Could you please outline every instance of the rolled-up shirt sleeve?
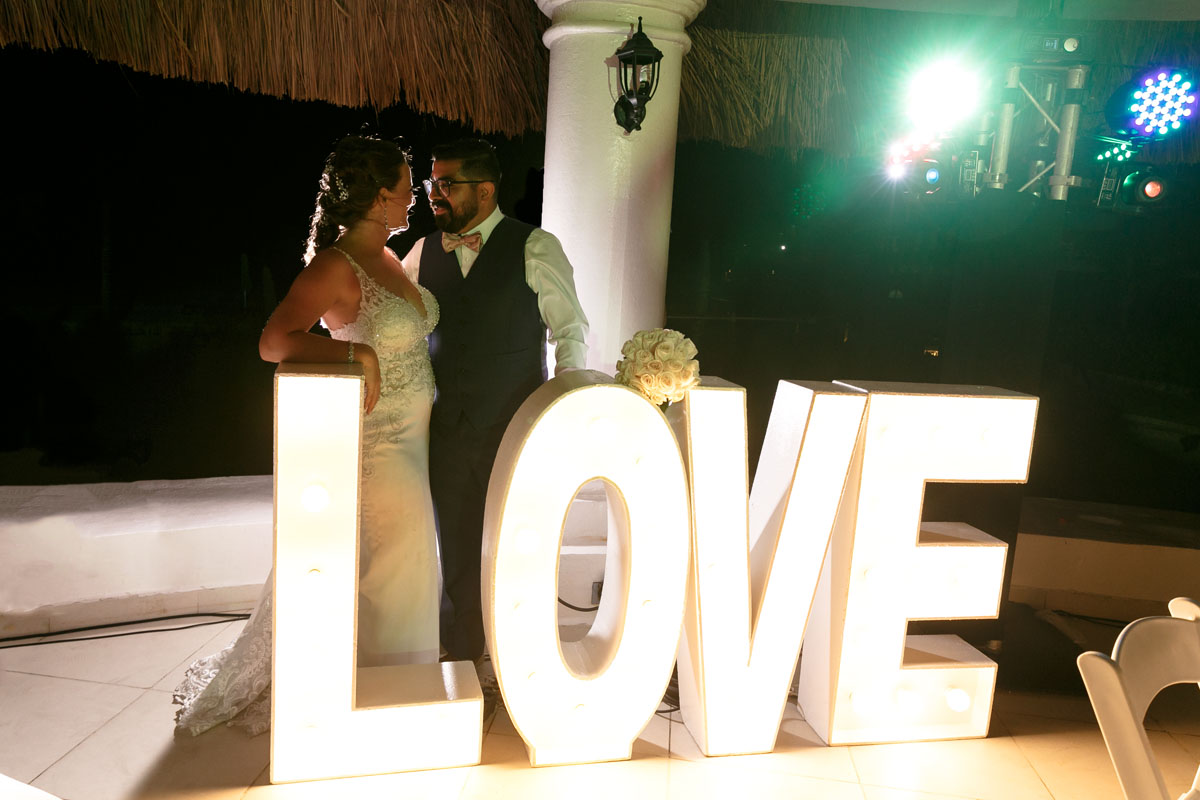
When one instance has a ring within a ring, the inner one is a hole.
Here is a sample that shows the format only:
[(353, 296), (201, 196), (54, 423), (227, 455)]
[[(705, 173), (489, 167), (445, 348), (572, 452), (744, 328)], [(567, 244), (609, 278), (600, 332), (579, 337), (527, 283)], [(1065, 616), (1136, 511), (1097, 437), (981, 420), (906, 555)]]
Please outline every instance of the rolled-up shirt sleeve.
[(583, 369), (586, 365), (588, 322), (578, 299), (573, 276), (573, 269), (557, 237), (539, 227), (529, 235), (525, 245), (526, 284), (537, 294), (540, 314), (549, 331), (549, 340), (555, 348), (555, 374), (569, 368)]

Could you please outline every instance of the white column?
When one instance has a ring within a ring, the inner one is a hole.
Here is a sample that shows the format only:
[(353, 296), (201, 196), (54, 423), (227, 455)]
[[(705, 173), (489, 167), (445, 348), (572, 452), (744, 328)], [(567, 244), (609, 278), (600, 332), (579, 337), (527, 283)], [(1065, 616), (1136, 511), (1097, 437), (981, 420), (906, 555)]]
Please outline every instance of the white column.
[[(704, 7), (706, 0), (537, 0), (540, 9), (553, 20), (542, 40), (551, 51), (546, 134), (543, 227), (559, 237), (574, 268), (579, 297), (590, 322), (588, 368), (613, 374), (622, 343), (639, 330), (663, 325), (664, 305), (682, 60), (691, 43), (684, 29)], [(644, 32), (663, 53), (658, 90), (649, 106), (641, 129), (628, 134), (614, 120), (613, 107), (620, 89), (614, 53), (635, 28), (641, 15)]]

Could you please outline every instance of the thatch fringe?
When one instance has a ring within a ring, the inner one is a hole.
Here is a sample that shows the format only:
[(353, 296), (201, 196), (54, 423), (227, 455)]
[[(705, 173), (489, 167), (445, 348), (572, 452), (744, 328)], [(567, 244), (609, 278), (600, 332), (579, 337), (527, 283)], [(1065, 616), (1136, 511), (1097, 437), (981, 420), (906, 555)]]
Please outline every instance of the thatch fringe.
[(531, 0), (226, 0), (88, 0), (24, 0), (0, 4), (0, 46), (19, 43), (42, 49), (69, 47), (152, 74), (222, 84), (253, 92), (301, 100), (322, 100), (336, 105), (384, 107), (402, 102), (415, 110), (463, 122), (483, 132), (513, 135), (544, 128), (549, 54), (539, 38), (549, 23)]
[[(544, 128), (549, 57), (540, 37), (550, 23), (530, 0), (78, 0), (25, 0), (0, 4), (0, 46), (16, 43), (42, 49), (70, 47), (153, 74), (217, 83), (274, 96), (380, 108), (401, 102), (414, 110), (465, 123), (482, 132), (512, 136)], [(836, 156), (881, 154), (891, 137), (904, 133), (894, 111), (901, 78), (924, 57), (950, 49), (1002, 64), (1006, 56), (1005, 18), (915, 13), (770, 0), (711, 0), (688, 31), (694, 43), (683, 64), (679, 136), (760, 150), (780, 148), (793, 157), (800, 149), (817, 148)], [(1083, 130), (1103, 130), (1100, 114), (1106, 98), (1142, 64), (1200, 65), (1200, 22), (1089, 21), (1076, 25), (1101, 39), (1091, 76)], [(1151, 147), (1146, 154), (1158, 161), (1200, 161), (1200, 125), (1193, 124), (1180, 136)]]
[(728, 146), (748, 148), (781, 147), (793, 152), (807, 148), (820, 148), (840, 156), (849, 155), (849, 142), (836, 134), (847, 125), (845, 105), (836, 102), (846, 94), (842, 81), (845, 41), (833, 39), (806, 39), (776, 34), (752, 34), (714, 29), (697, 25), (688, 30), (694, 44), (683, 64), (679, 133), (682, 139), (713, 139)]

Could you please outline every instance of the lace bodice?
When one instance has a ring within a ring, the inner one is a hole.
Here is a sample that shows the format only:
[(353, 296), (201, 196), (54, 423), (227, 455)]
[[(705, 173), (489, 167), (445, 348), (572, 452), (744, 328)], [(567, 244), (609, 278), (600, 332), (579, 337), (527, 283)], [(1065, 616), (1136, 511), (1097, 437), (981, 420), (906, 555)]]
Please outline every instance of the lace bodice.
[(436, 300), (429, 291), (415, 283), (425, 309), (424, 317), (415, 306), (374, 281), (349, 254), (335, 247), (344, 255), (354, 270), (361, 286), (361, 298), (357, 319), (329, 333), (336, 340), (368, 344), (374, 349), (379, 359), (382, 380), (380, 403), (387, 403), (391, 398), (400, 399), (405, 395), (432, 394), (434, 381), (429, 359), (427, 338), (438, 322), (439, 308)]

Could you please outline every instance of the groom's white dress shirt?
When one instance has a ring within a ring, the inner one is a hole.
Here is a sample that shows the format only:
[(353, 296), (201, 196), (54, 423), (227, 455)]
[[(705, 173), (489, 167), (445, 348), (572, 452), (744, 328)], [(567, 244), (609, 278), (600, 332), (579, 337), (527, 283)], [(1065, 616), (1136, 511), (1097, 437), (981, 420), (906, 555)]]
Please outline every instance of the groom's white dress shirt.
[[(535, 228), (526, 240), (524, 251), (526, 284), (537, 294), (539, 313), (549, 332), (549, 341), (554, 345), (555, 374), (569, 368), (584, 368), (586, 364), (588, 322), (579, 302), (573, 279), (573, 269), (557, 237), (541, 228)], [(463, 235), (478, 233), (482, 236), (481, 251), (495, 228), (505, 216), (497, 207), (486, 219)], [(424, 239), (419, 239), (401, 262), (410, 280), (417, 281)], [(463, 246), (454, 250), (464, 277), (468, 274), (478, 256), (477, 252)]]

